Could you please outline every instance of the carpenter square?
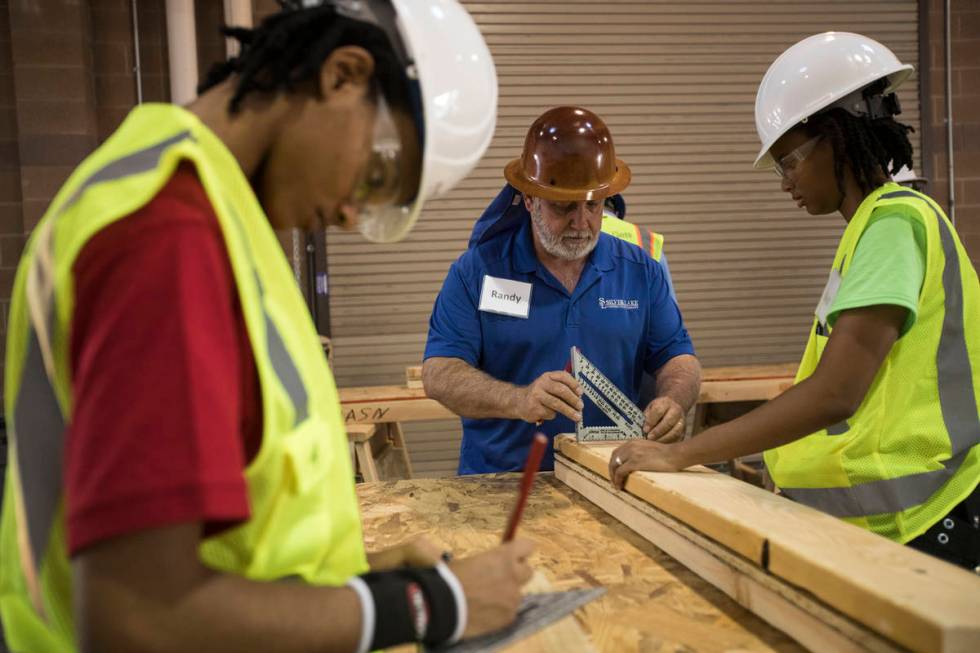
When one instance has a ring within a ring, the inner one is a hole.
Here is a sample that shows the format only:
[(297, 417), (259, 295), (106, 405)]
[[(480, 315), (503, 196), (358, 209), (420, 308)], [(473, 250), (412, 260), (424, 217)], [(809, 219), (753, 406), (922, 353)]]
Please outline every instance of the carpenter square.
[(576, 423), (576, 440), (581, 442), (586, 441), (610, 441), (643, 438), (644, 413), (592, 363), (583, 355), (577, 347), (571, 347), (572, 375), (580, 384), (584, 392), (607, 417), (613, 422), (614, 426), (599, 426), (585, 427), (584, 422), (584, 409), (582, 412), (583, 418)]

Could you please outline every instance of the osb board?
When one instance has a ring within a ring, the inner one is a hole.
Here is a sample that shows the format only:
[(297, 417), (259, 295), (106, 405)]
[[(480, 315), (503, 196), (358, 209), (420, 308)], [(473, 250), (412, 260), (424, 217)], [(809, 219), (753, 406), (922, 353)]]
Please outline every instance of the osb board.
[[(646, 501), (761, 566), (774, 575), (808, 591), (833, 608), (903, 646), (922, 651), (980, 651), (980, 577), (890, 541), (825, 514), (704, 468), (693, 468), (685, 472), (669, 474), (632, 473), (625, 491)], [(582, 445), (565, 435), (555, 443), (563, 455), (608, 479), (608, 463), (615, 444)]]
[[(576, 612), (575, 617), (598, 651), (803, 651), (793, 640), (761, 620), (547, 473), (537, 479), (517, 535), (534, 540), (537, 547), (532, 563), (556, 590), (602, 585), (608, 593)], [(435, 480), (418, 479), (358, 485), (368, 550), (387, 547), (415, 535), (422, 535), (461, 556), (482, 551), (498, 543), (517, 492), (519, 475), (496, 475)], [(527, 642), (509, 649), (514, 653), (551, 650)]]

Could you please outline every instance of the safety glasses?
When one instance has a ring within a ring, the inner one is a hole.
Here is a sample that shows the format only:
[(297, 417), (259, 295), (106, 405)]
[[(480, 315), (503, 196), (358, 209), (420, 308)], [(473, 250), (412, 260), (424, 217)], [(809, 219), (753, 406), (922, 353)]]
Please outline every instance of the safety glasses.
[(796, 169), (796, 167), (810, 155), (823, 136), (815, 136), (779, 159), (774, 165), (774, 172), (781, 178), (785, 177)]
[(400, 130), (395, 116), (379, 90), (376, 94), (376, 115), (370, 156), (354, 189), (353, 200), (359, 210), (359, 230), (372, 241), (388, 241), (401, 231), (404, 223), (410, 217), (419, 186), (420, 161), (416, 142), (406, 143), (406, 139), (413, 140), (415, 131), (407, 122)]

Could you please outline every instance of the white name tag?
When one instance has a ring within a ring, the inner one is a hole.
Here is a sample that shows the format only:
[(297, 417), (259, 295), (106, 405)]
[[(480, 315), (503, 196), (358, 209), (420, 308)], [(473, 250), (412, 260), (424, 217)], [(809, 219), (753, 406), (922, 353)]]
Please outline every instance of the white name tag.
[(484, 275), (479, 310), (527, 319), (529, 313), (532, 284)]
[(826, 325), (829, 311), (837, 295), (840, 288), (842, 278), (840, 273), (835, 267), (831, 272), (830, 276), (816, 309), (816, 315), (820, 323)]

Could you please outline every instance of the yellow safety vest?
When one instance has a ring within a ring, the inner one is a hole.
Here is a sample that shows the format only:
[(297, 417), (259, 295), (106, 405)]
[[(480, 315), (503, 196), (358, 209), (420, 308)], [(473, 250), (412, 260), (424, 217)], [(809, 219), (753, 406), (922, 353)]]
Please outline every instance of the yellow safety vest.
[(604, 212), (601, 227), (601, 231), (631, 243), (635, 244), (648, 253), (655, 261), (660, 261), (663, 252), (664, 236), (655, 232), (644, 230), (636, 225), (623, 220), (608, 212)]
[[(922, 223), (926, 236), (925, 278), (919, 295), (917, 319), (911, 329), (893, 345), (857, 412), (848, 420), (766, 453), (765, 461), (776, 484), (791, 498), (903, 543), (920, 535), (976, 489), (980, 474), (980, 283), (961, 241), (940, 208), (929, 197), (890, 182), (866, 197), (847, 227), (839, 245), (826, 295), (831, 299), (840, 278), (846, 278), (856, 248), (874, 210), (884, 208)], [(797, 383), (814, 372), (833, 328), (816, 318), (797, 376)]]
[(65, 429), (72, 415), (69, 346), (74, 301), (72, 265), (85, 244), (102, 229), (142, 208), (161, 190), (182, 160), (192, 162), (217, 216), (229, 256), (258, 373), (262, 396), (263, 438), (259, 453), (245, 471), (252, 517), (247, 522), (201, 542), (199, 559), (211, 568), (257, 580), (299, 577), (312, 584), (339, 585), (367, 568), (346, 436), (335, 385), (304, 303), (278, 241), (244, 174), (226, 146), (191, 113), (172, 105), (144, 105), (135, 109), (112, 137), (81, 164), (56, 197), (30, 239), (18, 269), (10, 313), (6, 359), (6, 415), (11, 438), (11, 457), (0, 527), (0, 609), (8, 643), (14, 651), (76, 651), (71, 600), (72, 580), (67, 554), (63, 510), (61, 459)]

